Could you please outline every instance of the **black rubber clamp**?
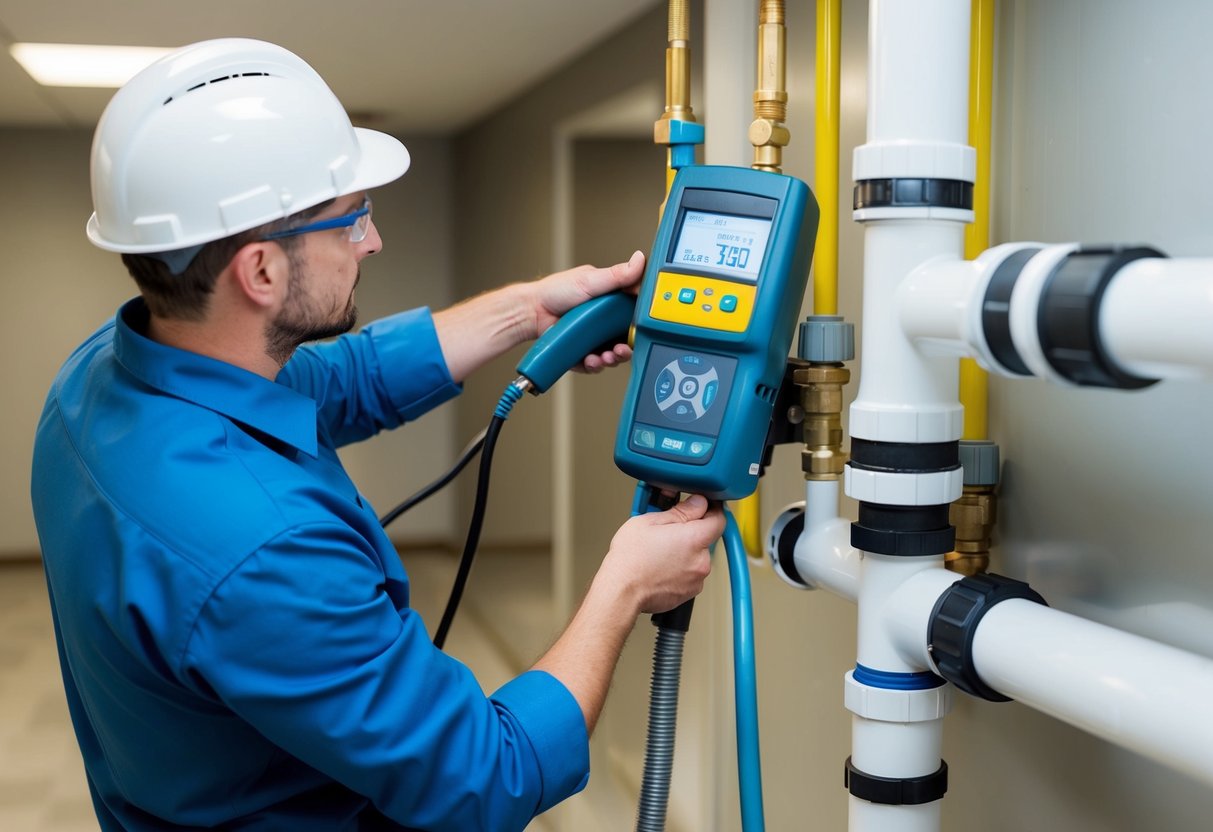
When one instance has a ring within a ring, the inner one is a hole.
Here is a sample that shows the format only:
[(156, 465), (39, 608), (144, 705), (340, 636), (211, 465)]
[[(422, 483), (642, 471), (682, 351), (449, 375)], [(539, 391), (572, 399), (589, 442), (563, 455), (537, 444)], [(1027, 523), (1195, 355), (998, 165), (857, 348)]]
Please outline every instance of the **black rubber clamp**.
[(1108, 354), (1101, 337), (1099, 319), (1102, 298), (1111, 280), (1122, 267), (1137, 259), (1166, 257), (1161, 252), (1148, 247), (1087, 249), (1073, 252), (1062, 259), (1044, 284), (1039, 301), (1037, 322), (1040, 346), (1047, 361), (1062, 377), (1078, 385), (1122, 389), (1141, 389), (1159, 381), (1135, 376), (1120, 369)]
[(855, 184), (853, 195), (853, 210), (885, 207), (904, 208), (932, 207), (973, 210), (973, 183), (960, 180), (929, 178), (887, 178), (860, 181)]
[(853, 765), (852, 758), (848, 756), (844, 771), (844, 785), (852, 795), (869, 802), (886, 805), (920, 805), (942, 799), (946, 793), (948, 769), (946, 762), (942, 761), (939, 769), (932, 774), (916, 778), (885, 778), (862, 772)]
[(995, 574), (980, 574), (959, 580), (940, 596), (933, 609), (928, 629), (928, 647), (939, 674), (965, 693), (994, 702), (1007, 702), (1009, 698), (989, 687), (976, 672), (972, 656), (972, 647), (978, 624), (987, 612), (997, 604), (1010, 599), (1024, 599), (1047, 606), (1044, 598), (1026, 583)]
[(779, 538), (775, 544), (775, 556), (786, 577), (804, 586), (808, 585), (797, 570), (794, 558), (796, 544), (804, 530), (806, 514), (802, 511), (794, 517), (785, 525)]
[(1012, 291), (1024, 267), (1042, 249), (1038, 248), (1028, 248), (1016, 252), (1005, 259), (995, 270), (987, 287), (982, 304), (982, 327), (986, 342), (994, 359), (1010, 372), (1023, 376), (1033, 376), (1032, 372), (1026, 365), (1014, 344), (1011, 333), (1009, 316)]
[(954, 470), (960, 466), (959, 441), (932, 443), (900, 443), (866, 440), (852, 437), (849, 464), (858, 469), (904, 473), (929, 473)]
[(949, 523), (949, 504), (926, 506), (897, 506), (860, 502), (857, 521), (851, 525), (851, 545), (862, 551), (891, 556), (921, 556), (945, 554), (953, 550), (955, 543), (955, 529)]

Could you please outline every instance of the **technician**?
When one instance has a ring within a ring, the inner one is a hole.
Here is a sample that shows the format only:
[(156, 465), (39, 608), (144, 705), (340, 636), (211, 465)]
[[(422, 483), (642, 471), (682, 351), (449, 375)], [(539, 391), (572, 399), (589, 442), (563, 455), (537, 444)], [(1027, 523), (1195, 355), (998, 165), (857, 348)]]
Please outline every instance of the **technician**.
[[(410, 161), (404, 146), (387, 135), (354, 127), (328, 87), (305, 62), (284, 49), (258, 41), (227, 39), (186, 46), (139, 74), (114, 96), (96, 130), (91, 167), (94, 208), (86, 231), (93, 244), (121, 254), (141, 293), (71, 355), (54, 383), (39, 425), (34, 454), (32, 493), (69, 705), (100, 824), (107, 830), (515, 830), (584, 786), (588, 777), (588, 742), (626, 635), (640, 613), (667, 610), (698, 593), (710, 568), (707, 547), (723, 531), (722, 515), (695, 496), (666, 512), (628, 520), (616, 534), (576, 616), (535, 667), (486, 697), (467, 667), (434, 648), (409, 602), (409, 583), (396, 552), (341, 465), (335, 449), (413, 419), (455, 395), (467, 374), (517, 344), (534, 338), (580, 301), (639, 281), (643, 257), (604, 270), (584, 267), (493, 291), (442, 312), (406, 311), (320, 345), (303, 345), (352, 330), (360, 261), (381, 249), (368, 191), (402, 176)], [(584, 360), (591, 371), (629, 357), (623, 345)]]

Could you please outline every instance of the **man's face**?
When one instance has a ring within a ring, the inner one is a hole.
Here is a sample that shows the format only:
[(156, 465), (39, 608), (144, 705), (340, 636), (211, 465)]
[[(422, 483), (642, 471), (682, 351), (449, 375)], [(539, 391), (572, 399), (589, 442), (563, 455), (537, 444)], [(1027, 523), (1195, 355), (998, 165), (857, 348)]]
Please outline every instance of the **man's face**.
[[(360, 278), (360, 263), (363, 258), (378, 251), (383, 244), (372, 222), (365, 240), (355, 243), (349, 241), (348, 229), (332, 229), (301, 235), (297, 244), (287, 250), (290, 267), (285, 299), (277, 315), (267, 327), (267, 352), (280, 364), (284, 364), (298, 345), (339, 335), (351, 330), (358, 320), (354, 298), (355, 288)], [(315, 219), (319, 220), (348, 214), (360, 205), (364, 194), (358, 193), (337, 200)]]

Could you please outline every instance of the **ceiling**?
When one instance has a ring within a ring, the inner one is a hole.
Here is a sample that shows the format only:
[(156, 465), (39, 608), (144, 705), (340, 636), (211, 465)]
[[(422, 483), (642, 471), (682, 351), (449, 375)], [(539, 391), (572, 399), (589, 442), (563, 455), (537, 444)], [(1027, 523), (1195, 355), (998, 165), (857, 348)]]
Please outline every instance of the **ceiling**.
[(295, 0), (110, 0), (0, 0), (0, 126), (93, 128), (113, 90), (41, 87), (7, 53), (12, 42), (87, 43), (170, 47), (215, 37), (246, 36), (272, 41), (294, 51), (317, 68), (358, 123), (405, 135), (447, 135), (473, 123), (653, 6), (653, 0)]

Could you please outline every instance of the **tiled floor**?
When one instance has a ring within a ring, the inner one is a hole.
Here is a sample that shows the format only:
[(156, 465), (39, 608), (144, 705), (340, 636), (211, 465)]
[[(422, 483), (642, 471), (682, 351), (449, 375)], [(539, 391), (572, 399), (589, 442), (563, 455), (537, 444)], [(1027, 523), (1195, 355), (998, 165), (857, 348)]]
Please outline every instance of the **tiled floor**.
[(15, 832), (92, 832), (98, 829), (86, 788), (83, 770), (68, 719), (42, 571), (38, 564), (0, 566), (0, 829)]
[[(96, 832), (97, 826), (66, 709), (42, 571), (37, 563), (0, 564), (0, 831), (5, 832)], [(555, 636), (551, 623), (548, 560), (545, 555), (502, 554), (482, 551), (448, 642), (448, 650), (471, 666), (488, 692), (529, 666)], [(408, 553), (404, 559), (413, 584), (414, 603), (432, 629), (440, 617), (456, 566), (452, 557), (431, 553)], [(542, 817), (529, 827), (534, 832), (547, 830)], [(508, 607), (494, 599), (510, 598)]]

